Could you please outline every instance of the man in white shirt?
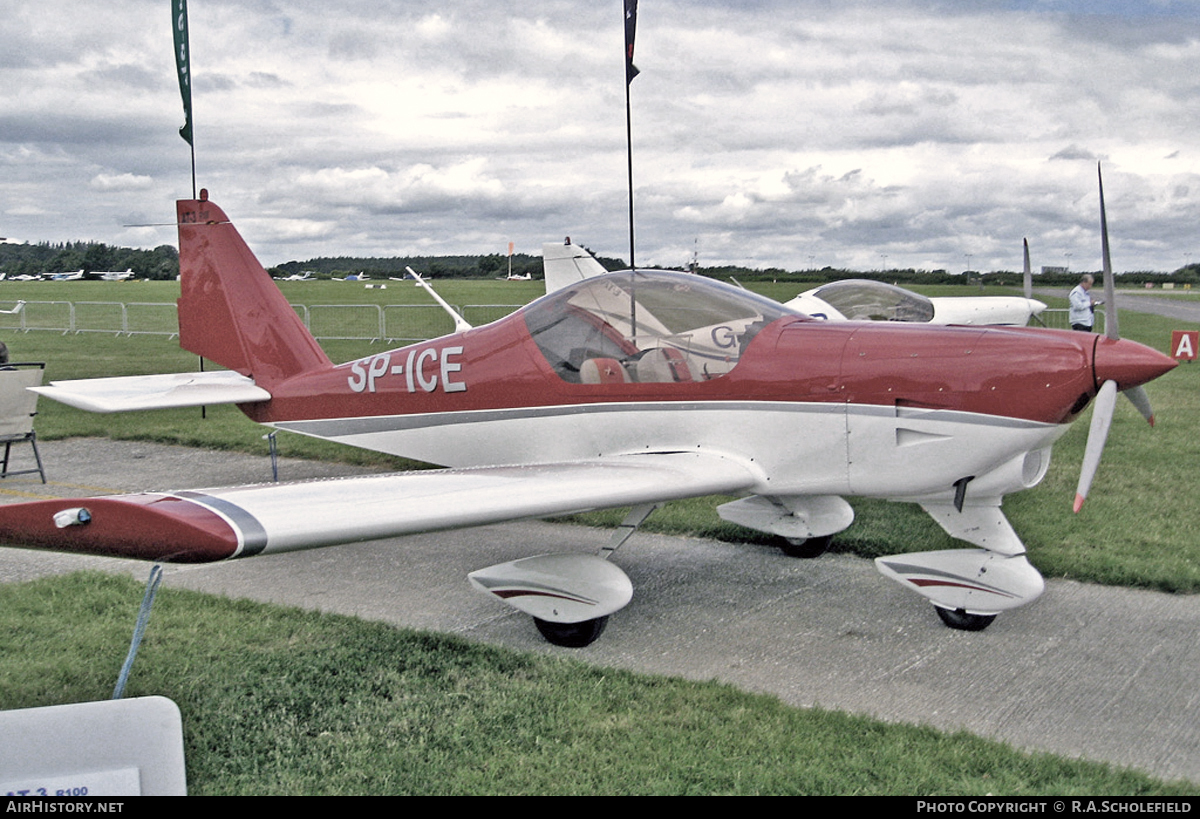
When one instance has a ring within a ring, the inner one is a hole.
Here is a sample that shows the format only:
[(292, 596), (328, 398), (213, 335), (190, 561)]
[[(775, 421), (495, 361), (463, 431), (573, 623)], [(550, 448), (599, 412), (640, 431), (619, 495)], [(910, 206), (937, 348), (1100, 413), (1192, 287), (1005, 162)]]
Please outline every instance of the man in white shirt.
[(1089, 292), (1094, 282), (1093, 276), (1084, 273), (1076, 287), (1072, 289), (1069, 295), (1069, 321), (1072, 329), (1087, 332), (1092, 332), (1094, 321), (1094, 308), (1096, 304), (1102, 304), (1102, 301), (1093, 299)]

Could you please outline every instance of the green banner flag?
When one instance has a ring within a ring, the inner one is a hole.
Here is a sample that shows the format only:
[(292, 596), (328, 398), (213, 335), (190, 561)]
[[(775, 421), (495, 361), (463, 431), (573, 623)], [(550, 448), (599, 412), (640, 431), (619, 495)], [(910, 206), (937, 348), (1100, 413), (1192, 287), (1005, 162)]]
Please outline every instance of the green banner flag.
[(194, 147), (192, 129), (192, 112), (190, 58), (188, 39), (187, 0), (171, 0), (175, 54), (179, 84), (185, 116), (185, 123), (179, 130), (181, 137)]
[(634, 46), (637, 18), (637, 0), (625, 0), (624, 4), (625, 20), (626, 73), (627, 85), (640, 73), (633, 63)]

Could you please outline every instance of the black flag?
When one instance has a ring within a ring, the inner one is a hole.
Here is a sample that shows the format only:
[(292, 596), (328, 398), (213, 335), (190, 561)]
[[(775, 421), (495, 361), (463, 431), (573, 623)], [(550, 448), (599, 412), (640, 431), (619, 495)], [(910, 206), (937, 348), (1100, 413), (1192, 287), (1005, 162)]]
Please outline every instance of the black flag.
[(634, 45), (636, 31), (637, 11), (637, 0), (624, 0), (625, 16), (626, 77), (628, 85), (640, 71), (633, 65)]

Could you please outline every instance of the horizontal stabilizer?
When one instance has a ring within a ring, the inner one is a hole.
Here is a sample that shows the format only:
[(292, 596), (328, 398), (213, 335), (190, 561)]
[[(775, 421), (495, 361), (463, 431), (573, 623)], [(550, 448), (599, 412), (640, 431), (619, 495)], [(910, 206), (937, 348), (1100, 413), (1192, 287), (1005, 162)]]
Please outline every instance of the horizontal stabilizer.
[(229, 404), (252, 403), (270, 400), (272, 395), (249, 378), (232, 371), (214, 371), (57, 381), (31, 390), (46, 397), (86, 411), (104, 413)]
[(335, 545), (414, 533), (655, 502), (700, 495), (738, 492), (756, 484), (756, 475), (735, 461), (701, 453), (666, 453), (619, 456), (559, 464), (423, 471), (306, 482), (267, 484), (208, 490), (39, 501), (0, 506), (0, 542), (60, 551), (178, 562), (202, 562)]

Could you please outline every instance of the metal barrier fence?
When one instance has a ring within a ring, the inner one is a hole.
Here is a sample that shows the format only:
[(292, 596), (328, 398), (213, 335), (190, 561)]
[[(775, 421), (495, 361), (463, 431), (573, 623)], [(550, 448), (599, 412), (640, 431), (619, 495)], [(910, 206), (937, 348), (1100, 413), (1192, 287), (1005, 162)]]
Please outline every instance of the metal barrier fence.
[[(173, 337), (178, 334), (176, 307), (172, 302), (150, 303), (28, 301), (15, 313), (0, 312), (0, 332), (54, 331), (64, 334), (101, 333), (120, 335), (152, 334)], [(454, 330), (453, 320), (437, 305), (314, 305), (292, 304), (293, 309), (318, 340), (419, 341), (446, 335)], [(499, 319), (523, 305), (467, 305), (454, 308), (475, 326)]]
[[(176, 307), (172, 302), (149, 303), (29, 301), (16, 313), (0, 313), (0, 331), (51, 331), (63, 333), (107, 333), (117, 335), (153, 334), (173, 337), (178, 334)], [(317, 340), (353, 340), (415, 342), (450, 334), (454, 328), (451, 318), (437, 305), (314, 305), (292, 304), (297, 314)], [(472, 325), (477, 326), (502, 318), (522, 306), (510, 304), (469, 305), (454, 308)], [(1040, 314), (1040, 325), (1058, 329), (1069, 329), (1067, 309), (1051, 308)], [(1094, 331), (1105, 332), (1105, 315), (1103, 309), (1096, 309)], [(1036, 318), (1030, 324), (1038, 327)]]
[[(1065, 308), (1048, 308), (1042, 312), (1038, 318), (1030, 321), (1030, 326), (1044, 326), (1055, 329), (1071, 329), (1068, 317), (1069, 310)], [(1103, 309), (1097, 308), (1094, 313), (1094, 321), (1093, 332), (1104, 333), (1106, 329), (1106, 317)]]

